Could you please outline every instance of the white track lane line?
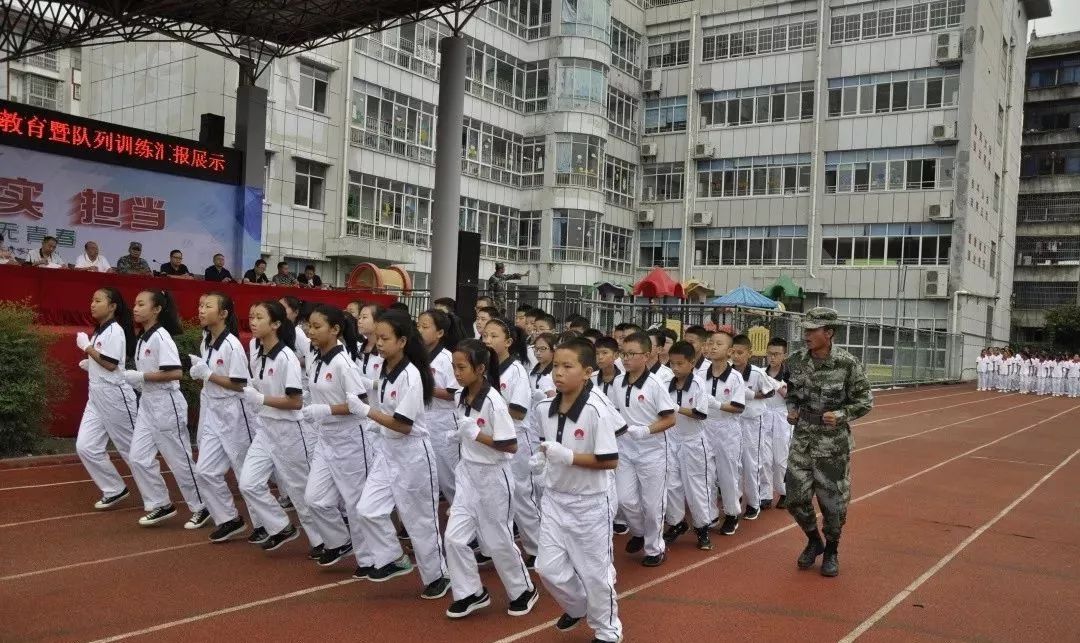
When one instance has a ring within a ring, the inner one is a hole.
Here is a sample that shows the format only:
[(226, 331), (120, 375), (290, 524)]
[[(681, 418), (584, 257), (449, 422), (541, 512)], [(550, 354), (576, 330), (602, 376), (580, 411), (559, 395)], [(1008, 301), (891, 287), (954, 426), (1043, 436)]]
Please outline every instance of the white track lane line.
[(70, 564), (0, 577), (0, 582), (9, 581), (72, 569), (144, 556), (212, 544), (209, 540), (201, 540), (201, 541), (160, 548), (146, 551), (136, 552), (115, 556)]
[[(65, 481), (59, 482), (7, 487), (0, 487), (0, 492), (7, 491), (13, 491), (40, 488), (44, 488), (77, 484), (93, 483), (93, 479), (81, 479), (79, 480)], [(122, 475), (121, 479), (132, 479), (133, 476), (129, 475)], [(163, 473), (169, 473), (167, 470)]]
[(851, 643), (887, 616), (890, 612), (924, 584), (931, 579), (979, 537), (1031, 495), (1041, 486), (1076, 457), (1080, 452), (1079, 448), (1058, 464), (991, 519), (979, 527), (952, 550), (873, 614), (840, 640), (843, 643)]
[(964, 391), (966, 392), (952, 393), (945, 395), (917, 398), (881, 404), (875, 404), (874, 408), (916, 403), (924, 401), (940, 399), (966, 395), (972, 395), (978, 393), (975, 391)]
[(1023, 404), (1017, 405), (1001, 410), (988, 413), (982, 415), (964, 419), (935, 427), (922, 431), (908, 435), (900, 436), (854, 449), (853, 453), (859, 452), (908, 439), (918, 437), (954, 426), (963, 424), (1009, 411), (1021, 408), (1044, 401), (1045, 400), (1036, 400)]
[(921, 410), (909, 413), (864, 421), (856, 421), (850, 424), (854, 427), (858, 427), (905, 418), (926, 413), (931, 413), (944, 410), (973, 404), (984, 403), (988, 400), (975, 400), (953, 404), (947, 406)]
[[(110, 643), (212, 618), (218, 616), (278, 602), (294, 597), (307, 595), (348, 584), (352, 579), (299, 590), (285, 594), (208, 612), (97, 640), (92, 643)], [(618, 598), (623, 599), (643, 591), (725, 557), (738, 552), (795, 528), (796, 524), (792, 523), (727, 550), (720, 552), (620, 593)], [(856, 503), (884, 492), (978, 451), (1059, 417), (1080, 407), (1078, 405), (979, 446), (854, 499), (850, 502)], [(555, 621), (550, 621), (498, 640), (494, 643), (510, 643), (546, 630), (554, 625)]]
[(137, 507), (129, 507), (64, 515), (35, 519), (18, 522), (0, 524), (0, 529), (16, 527), (79, 517), (102, 516), (113, 513), (141, 510), (141, 506)]

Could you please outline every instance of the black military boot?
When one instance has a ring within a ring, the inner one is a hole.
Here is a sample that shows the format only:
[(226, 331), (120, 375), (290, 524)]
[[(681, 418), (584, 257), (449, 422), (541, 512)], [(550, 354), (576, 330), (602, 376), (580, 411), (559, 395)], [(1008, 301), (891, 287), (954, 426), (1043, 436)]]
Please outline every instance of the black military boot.
[(829, 540), (826, 544), (820, 572), (822, 576), (831, 577), (837, 576), (839, 572), (838, 556), (837, 552), (838, 548), (838, 540)]
[(796, 561), (799, 569), (808, 569), (814, 565), (816, 560), (825, 550), (825, 545), (818, 530), (815, 528), (814, 530), (805, 532), (808, 538), (808, 543)]

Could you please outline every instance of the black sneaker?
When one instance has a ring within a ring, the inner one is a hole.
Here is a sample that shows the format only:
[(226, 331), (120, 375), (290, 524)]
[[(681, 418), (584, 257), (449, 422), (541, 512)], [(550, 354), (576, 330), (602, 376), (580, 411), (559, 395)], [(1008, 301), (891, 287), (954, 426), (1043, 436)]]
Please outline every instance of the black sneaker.
[(111, 508), (121, 501), (129, 496), (129, 490), (125, 488), (116, 494), (111, 496), (104, 496), (93, 505), (96, 510), (106, 510)]
[(723, 523), (720, 529), (721, 534), (728, 536), (734, 535), (738, 529), (739, 523), (739, 517), (736, 515), (725, 515)]
[(708, 551), (712, 550), (712, 545), (707, 526), (696, 529), (697, 535), (697, 549), (704, 551)]
[(526, 554), (523, 558), (526, 568), (530, 570), (535, 570), (536, 563), (537, 561), (537, 557), (533, 555), (528, 555)]
[(403, 525), (399, 530), (397, 534), (398, 539), (404, 541), (409, 541), (410, 537), (405, 527)]
[(510, 602), (507, 611), (508, 615), (513, 616), (524, 616), (531, 612), (538, 599), (538, 591), (535, 589), (525, 591), (517, 598)]
[(475, 560), (478, 567), (484, 567), (492, 564), (493, 561), (491, 557), (485, 555), (479, 551), (475, 551), (474, 554)]
[(138, 524), (145, 527), (155, 525), (176, 515), (176, 509), (174, 505), (170, 504), (162, 507), (158, 507), (139, 519)]
[(243, 531), (246, 527), (245, 522), (242, 517), (239, 516), (220, 525), (209, 535), (209, 541), (217, 543), (224, 542)]
[(450, 589), (450, 578), (443, 577), (428, 584), (425, 588), (420, 597), (427, 600), (434, 600), (444, 597)]
[(325, 550), (324, 544), (320, 544), (310, 548), (307, 558), (314, 561), (319, 561)]
[(478, 539), (474, 538), (473, 540), (468, 543), (468, 547), (474, 551), (478, 551), (480, 547)]
[(776, 504), (776, 509), (786, 509), (786, 495), (780, 495)]
[(825, 550), (824, 544), (819, 540), (810, 540), (797, 560), (797, 567), (803, 570), (808, 569), (814, 565), (818, 556), (821, 556)]
[(490, 597), (485, 587), (480, 592), (460, 600), (453, 601), (446, 611), (446, 616), (453, 619), (463, 618), (476, 611), (490, 605)]
[(742, 517), (747, 520), (756, 520), (759, 516), (760, 512), (759, 508), (748, 505)]
[(666, 543), (672, 543), (679, 537), (687, 532), (689, 528), (688, 524), (684, 521), (680, 521), (679, 523), (669, 526), (662, 537)]
[(374, 567), (370, 566), (358, 566), (354, 572), (353, 578), (367, 580), (370, 574), (374, 571)]
[(824, 553), (820, 570), (821, 575), (827, 577), (833, 577), (837, 576), (839, 572), (838, 557), (837, 553), (828, 551)]
[(294, 511), (295, 507), (291, 499), (287, 496), (279, 497), (278, 502), (280, 508), (285, 511)]
[(256, 527), (248, 537), (247, 542), (251, 544), (262, 544), (269, 538), (269, 534), (265, 528), (260, 526), (261, 527)]
[(773, 503), (771, 499), (761, 501), (759, 505), (759, 509), (763, 511), (771, 508)]
[(261, 548), (267, 552), (275, 550), (290, 541), (299, 537), (299, 532), (296, 527), (290, 524), (285, 527), (282, 531), (269, 537), (266, 541), (262, 543)]
[(555, 626), (558, 631), (565, 632), (574, 629), (583, 617), (571, 617), (568, 613), (563, 613), (559, 618)]
[(520, 540), (520, 534), (519, 529), (516, 523), (513, 526), (513, 536), (514, 540)]
[(193, 513), (190, 519), (185, 523), (184, 528), (188, 530), (192, 530), (199, 529), (208, 524), (210, 520), (210, 512), (205, 508)]
[(318, 560), (318, 565), (326, 567), (334, 565), (344, 557), (353, 551), (353, 547), (351, 542), (347, 542), (343, 545), (335, 548), (325, 548)]
[(396, 577), (408, 574), (412, 571), (413, 567), (411, 562), (407, 556), (404, 555), (396, 561), (375, 569), (368, 574), (368, 580), (375, 582), (384, 582)]
[(616, 535), (624, 535), (630, 532), (629, 531), (628, 527), (625, 523), (613, 522), (613, 533)]
[(644, 541), (643, 537), (637, 536), (632, 536), (628, 541), (625, 547), (625, 552), (631, 554), (640, 552), (644, 546)]
[(658, 555), (645, 556), (642, 561), (642, 565), (648, 567), (658, 567), (664, 562), (665, 558), (665, 554)]

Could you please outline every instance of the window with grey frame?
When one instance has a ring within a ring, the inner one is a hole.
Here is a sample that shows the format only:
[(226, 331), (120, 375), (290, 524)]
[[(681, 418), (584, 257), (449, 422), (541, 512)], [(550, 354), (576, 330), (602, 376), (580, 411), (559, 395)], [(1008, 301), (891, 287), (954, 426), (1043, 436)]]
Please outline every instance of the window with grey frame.
[[(350, 180), (347, 219), (347, 235), (403, 244), (424, 248), (430, 248), (430, 220), (432, 197), (432, 189), (400, 181), (368, 174), (350, 172)], [(349, 233), (355, 229), (355, 235)]]
[(959, 71), (953, 69), (927, 68), (860, 76), (828, 79), (828, 117), (835, 117), (954, 107), (959, 103)]
[(610, 0), (562, 0), (562, 24), (561, 33), (565, 36), (578, 36), (591, 38), (608, 43), (611, 23), (611, 13)]
[(549, 36), (551, 19), (551, 0), (503, 0), (486, 5), (484, 18), (487, 22), (527, 40), (533, 40)]
[(638, 140), (638, 100), (634, 97), (619, 90), (609, 85), (607, 94), (608, 102), (607, 116), (608, 120), (608, 134), (635, 144)]
[(663, 267), (678, 267), (680, 263), (680, 254), (682, 230), (678, 228), (643, 228), (638, 231), (638, 267), (645, 269), (656, 266)]
[(1073, 235), (1049, 235), (1045, 236), (1016, 236), (1016, 266), (1035, 266), (1080, 265), (1080, 237)]
[(657, 201), (682, 200), (684, 193), (685, 165), (682, 161), (675, 163), (658, 163), (646, 164), (642, 166), (642, 201)]
[(701, 127), (726, 127), (812, 119), (814, 106), (814, 82), (807, 82), (704, 93), (700, 94)]
[(951, 188), (954, 184), (954, 167), (956, 146), (919, 146), (908, 147), (826, 152), (825, 167), (825, 193), (873, 192), (909, 190), (931, 190)]
[(548, 105), (549, 81), (549, 73), (550, 61), (542, 60), (523, 64), (524, 86), (524, 113), (534, 113), (547, 111)]
[(689, 64), (690, 32), (680, 32), (659, 35), (647, 38), (647, 67), (651, 69), (661, 69)]
[(1027, 193), (1018, 195), (1017, 206), (1017, 224), (1045, 223), (1080, 223), (1080, 192), (1063, 192), (1061, 193)]
[(610, 155), (605, 155), (604, 188), (606, 202), (612, 205), (627, 208), (632, 208), (634, 203), (636, 186), (636, 165)]
[(554, 109), (576, 110), (605, 105), (607, 97), (606, 67), (598, 62), (581, 58), (558, 58), (556, 62), (556, 89), (553, 105)]
[(736, 197), (790, 195), (809, 193), (811, 185), (811, 160), (809, 154), (796, 155), (782, 155), (706, 160), (698, 161), (697, 167), (698, 179), (697, 196), (703, 198), (731, 198)]
[(578, 209), (554, 209), (552, 220), (552, 261), (557, 262), (585, 263), (594, 265), (598, 264), (597, 246), (599, 221), (602, 213)]
[(481, 255), (488, 258), (519, 261), (518, 243), (520, 234), (519, 219), (519, 211), (515, 208), (478, 199), (462, 196), (460, 202), (459, 226), (461, 230), (479, 233), (481, 238)]
[(1045, 309), (1070, 304), (1076, 304), (1078, 300), (1078, 283), (1074, 281), (1015, 281), (1013, 285), (1013, 308), (1023, 310)]
[(554, 135), (556, 158), (555, 184), (561, 186), (572, 186), (599, 189), (604, 155), (605, 140), (600, 137), (573, 133), (558, 133)]
[(295, 164), (294, 205), (318, 211), (323, 210), (323, 203), (326, 166), (320, 163), (296, 158)]
[(702, 61), (706, 62), (798, 50), (816, 46), (818, 25), (816, 20), (805, 20), (805, 14), (783, 19), (760, 26), (735, 25), (705, 29), (702, 41)]
[(299, 75), (300, 79), (298, 101), (299, 106), (322, 114), (326, 114), (327, 93), (330, 72), (307, 63), (299, 63)]
[(645, 102), (644, 111), (644, 134), (658, 134), (685, 131), (687, 126), (687, 95), (662, 98), (650, 99)]
[(633, 230), (609, 224), (603, 223), (601, 227), (600, 253), (601, 269), (608, 272), (623, 274), (630, 274), (633, 269)]
[(694, 266), (780, 266), (805, 265), (807, 260), (807, 244), (808, 226), (783, 225), (779, 226), (758, 226), (694, 229)]
[(522, 141), (521, 152), (522, 156), (521, 169), (521, 187), (530, 188), (543, 186), (546, 148), (546, 140), (544, 136), (535, 136), (533, 137), (525, 137)]
[(960, 26), (966, 7), (966, 0), (933, 0), (909, 3), (904, 6), (894, 7), (855, 13), (848, 12), (858, 10), (845, 8), (833, 12), (830, 25), (830, 40), (832, 44), (870, 40), (910, 34), (936, 31)]
[(639, 78), (641, 74), (640, 57), (640, 50), (643, 36), (618, 20), (612, 19), (610, 43), (611, 52), (611, 65), (635, 78)]
[(521, 153), (523, 136), (470, 117), (465, 117), (463, 121), (462, 140), (462, 173), (506, 185), (521, 185), (517, 160), (522, 157)]
[(434, 141), (436, 106), (432, 104), (389, 89), (354, 79), (350, 140), (353, 144), (429, 164), (434, 164)]
[(952, 244), (952, 223), (891, 223), (887, 224), (822, 224), (821, 265), (860, 267), (873, 267), (902, 265), (925, 266), (940, 266), (949, 264), (949, 256)]

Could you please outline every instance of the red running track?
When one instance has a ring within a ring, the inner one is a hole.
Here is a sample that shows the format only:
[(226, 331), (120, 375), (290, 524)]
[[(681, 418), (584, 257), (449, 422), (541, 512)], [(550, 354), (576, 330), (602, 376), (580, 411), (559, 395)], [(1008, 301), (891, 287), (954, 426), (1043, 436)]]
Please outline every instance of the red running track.
[[(767, 510), (757, 522), (744, 522), (734, 537), (715, 535), (713, 552), (698, 552), (688, 536), (673, 545), (663, 567), (648, 570), (621, 552), (625, 536), (615, 540), (620, 606), (627, 641), (740, 640), (994, 641), (1075, 640), (1080, 620), (1080, 504), (1074, 491), (1080, 483), (1080, 400), (983, 393), (955, 386), (880, 393), (876, 410), (856, 425), (851, 512), (840, 551), (841, 575), (833, 580), (793, 566), (804, 541), (785, 511)], [(584, 625), (564, 636), (550, 626), (561, 610), (543, 593), (534, 613), (518, 619), (505, 615), (505, 598), (493, 570), (481, 572), (493, 596), (493, 607), (458, 622), (442, 616), (448, 601), (419, 601), (420, 583), (415, 574), (382, 584), (351, 581), (349, 565), (323, 570), (306, 560), (303, 538), (269, 556), (241, 542), (210, 546), (204, 530), (194, 533), (182, 529), (183, 515), (161, 529), (138, 529), (135, 502), (105, 514), (91, 510), (97, 491), (78, 464), (0, 471), (0, 641), (366, 640), (413, 641), (437, 636), (439, 641), (586, 641), (592, 636)]]

